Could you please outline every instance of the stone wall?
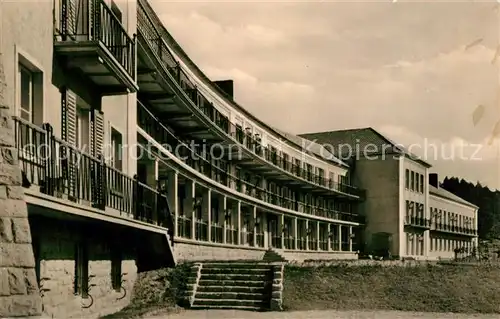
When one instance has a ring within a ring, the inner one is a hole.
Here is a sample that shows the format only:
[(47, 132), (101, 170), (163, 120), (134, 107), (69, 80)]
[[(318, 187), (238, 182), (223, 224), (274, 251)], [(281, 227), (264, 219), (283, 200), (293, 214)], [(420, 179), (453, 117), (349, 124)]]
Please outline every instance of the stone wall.
[(265, 249), (260, 249), (240, 247), (236, 247), (228, 245), (207, 244), (199, 243), (193, 243), (175, 242), (173, 249), (174, 249), (174, 254), (177, 262), (182, 261), (218, 260), (262, 260), (266, 251)]
[(0, 54), (0, 317), (24, 317), (40, 315), (42, 306), (35, 274), (35, 265), (31, 241), (31, 235), (27, 217), (27, 208), (21, 183), (21, 171), (18, 165), (18, 157), (14, 147), (14, 135), (13, 122), (9, 107), (5, 102), (6, 89), (1, 52)]
[[(30, 219), (35, 249), (35, 262), (39, 271), (39, 275), (42, 280), (41, 287), (43, 294), (44, 315), (57, 318), (91, 318), (113, 313), (128, 305), (137, 276), (137, 268), (135, 260), (135, 251), (133, 242), (134, 234), (126, 229), (121, 229), (117, 226), (90, 221), (80, 220), (74, 221), (53, 219), (39, 215), (30, 205)], [(89, 258), (88, 266), (89, 282), (92, 285), (89, 290), (93, 302), (90, 308), (85, 307), (91, 304), (91, 299), (83, 299), (80, 294), (75, 294), (75, 273), (77, 245), (85, 239)], [(123, 285), (127, 293), (123, 299), (123, 291), (117, 291), (113, 289), (111, 276), (112, 272), (111, 254), (114, 250), (120, 248), (122, 257), (121, 266), (121, 272), (124, 280)]]
[(272, 265), (273, 275), (272, 287), (271, 296), (271, 300), (270, 307), (271, 311), (283, 311), (283, 291), (284, 269), (284, 263), (280, 264)]

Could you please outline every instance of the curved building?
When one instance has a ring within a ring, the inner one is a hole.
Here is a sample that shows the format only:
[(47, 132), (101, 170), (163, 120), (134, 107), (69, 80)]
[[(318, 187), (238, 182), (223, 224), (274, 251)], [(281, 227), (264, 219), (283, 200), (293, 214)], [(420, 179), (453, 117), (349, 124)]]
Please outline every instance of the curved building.
[(350, 183), (349, 166), (318, 145), (276, 130), (260, 120), (234, 101), (231, 81), (213, 82), (199, 69), (164, 27), (150, 5), (145, 1), (138, 1), (137, 63), (138, 105), (138, 122), (137, 127), (140, 152), (151, 155), (146, 158), (139, 156), (138, 175), (153, 188), (158, 183), (167, 194), (175, 225), (174, 238), (174, 253), (180, 259), (248, 259), (261, 258), (267, 249), (272, 248), (287, 259), (312, 259), (355, 258), (362, 219), (357, 213), (357, 204), (362, 200), (363, 192)]

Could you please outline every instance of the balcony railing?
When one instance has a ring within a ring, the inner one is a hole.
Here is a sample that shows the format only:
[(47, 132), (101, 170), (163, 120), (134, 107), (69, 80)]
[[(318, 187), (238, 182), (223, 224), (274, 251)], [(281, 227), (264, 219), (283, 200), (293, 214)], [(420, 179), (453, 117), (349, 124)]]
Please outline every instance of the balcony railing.
[(460, 227), (452, 224), (444, 223), (434, 223), (433, 231), (434, 230), (453, 233), (454, 233), (458, 234), (476, 236), (477, 234), (477, 230), (473, 228), (467, 227)]
[(341, 212), (337, 210), (324, 207), (315, 206), (295, 199), (289, 198), (251, 183), (229, 173), (226, 167), (220, 167), (214, 164), (199, 150), (191, 148), (188, 142), (183, 141), (174, 133), (160, 122), (144, 105), (138, 102), (138, 113), (137, 117), (139, 127), (168, 150), (172, 150), (173, 155), (177, 157), (187, 165), (215, 181), (225, 186), (229, 187), (249, 196), (284, 208), (302, 211), (307, 214), (351, 222), (364, 223), (363, 216), (351, 213)]
[(188, 217), (183, 215), (179, 215), (177, 220), (178, 226), (178, 235), (179, 237), (191, 239), (192, 229), (192, 222), (191, 218)]
[(210, 92), (206, 93), (201, 92), (188, 74), (180, 65), (167, 46), (160, 33), (151, 19), (146, 12), (141, 1), (139, 1), (138, 18), (138, 30), (151, 49), (155, 52), (158, 59), (164, 70), (174, 79), (193, 105), (211, 121), (213, 125), (219, 127), (229, 137), (236, 141), (246, 149), (263, 159), (268, 163), (278, 167), (282, 170), (318, 186), (339, 192), (363, 198), (365, 195), (365, 191), (356, 187), (320, 176), (297, 165), (286, 157), (280, 155), (274, 150), (267, 146), (262, 145), (262, 141), (260, 136), (244, 132), (241, 126), (233, 123), (225, 116), (218, 111), (214, 106), (205, 96), (211, 94)]
[(19, 161), (23, 174), (23, 187), (37, 186), (40, 192), (44, 194), (102, 210), (111, 209), (118, 211), (120, 215), (151, 224), (168, 228), (173, 241), (173, 221), (169, 208), (166, 195), (161, 193), (109, 166), (103, 161), (84, 153), (73, 146), (55, 137), (50, 124), (44, 124), (42, 128), (14, 116), (15, 130), (15, 144), (18, 151)]
[(59, 20), (56, 26), (56, 35), (58, 41), (71, 43), (88, 42), (101, 43), (111, 54), (126, 72), (135, 80), (136, 58), (136, 39), (129, 36), (118, 18), (103, 0), (59, 0), (59, 4), (56, 11), (59, 13), (55, 18)]
[(213, 223), (211, 227), (211, 241), (217, 243), (223, 243), (223, 237), (224, 227), (219, 225), (215, 223)]
[(430, 219), (420, 217), (410, 216), (406, 216), (405, 223), (405, 225), (416, 227), (429, 228), (430, 228), (431, 224), (431, 223)]

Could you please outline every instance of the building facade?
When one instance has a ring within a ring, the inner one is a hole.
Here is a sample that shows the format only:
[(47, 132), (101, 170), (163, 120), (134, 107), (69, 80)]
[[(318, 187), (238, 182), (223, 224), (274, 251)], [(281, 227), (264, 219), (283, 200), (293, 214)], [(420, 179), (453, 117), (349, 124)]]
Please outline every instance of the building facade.
[(342, 160), (351, 162), (352, 181), (367, 191), (366, 199), (360, 206), (360, 212), (366, 219), (364, 238), (364, 247), (366, 252), (382, 255), (388, 254), (402, 258), (410, 258), (428, 260), (470, 256), (478, 243), (477, 226), (477, 207), (439, 187), (437, 174), (430, 172), (431, 165), (371, 128), (302, 134), (301, 136), (322, 145), (328, 149), (333, 149), (335, 154)]
[(319, 144), (310, 153), (303, 150), (295, 138), (268, 126), (235, 102), (232, 96), (232, 81), (212, 82), (201, 71), (167, 31), (147, 1), (79, 0), (56, 0), (32, 2), (1, 1), (0, 45), (7, 87), (5, 98), (14, 112), (13, 132), (21, 169), (32, 239), (36, 275), (46, 315), (57, 317), (78, 317), (113, 312), (127, 304), (138, 272), (173, 265), (180, 260), (226, 259), (260, 259), (271, 248), (287, 259), (354, 259), (362, 241), (364, 220), (358, 209), (366, 194), (353, 182), (349, 165), (332, 156), (325, 158)]

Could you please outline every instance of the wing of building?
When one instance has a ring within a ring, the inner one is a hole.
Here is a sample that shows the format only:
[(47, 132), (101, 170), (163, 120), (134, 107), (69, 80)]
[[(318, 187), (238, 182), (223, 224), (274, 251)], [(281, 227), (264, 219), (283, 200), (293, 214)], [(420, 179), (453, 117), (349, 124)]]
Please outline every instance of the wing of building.
[(313, 143), (303, 148), (304, 139), (280, 131), (266, 124), (235, 101), (232, 80), (213, 82), (199, 69), (164, 26), (158, 15), (146, 0), (63, 0), (32, 2), (1, 2), (1, 51), (7, 88), (4, 98), (13, 111), (15, 145), (18, 151), (33, 244), (37, 278), (44, 291), (45, 312), (57, 317), (84, 316), (103, 311), (112, 302), (115, 307), (125, 306), (128, 297), (117, 301), (117, 295), (131, 289), (138, 272), (173, 265), (181, 261), (211, 259), (262, 259), (270, 249), (285, 259), (355, 259), (363, 243), (364, 216), (358, 212), (366, 193), (352, 180), (349, 165)]
[(470, 255), (477, 246), (477, 215), (478, 207), (439, 187), (438, 175), (429, 172), (432, 165), (372, 128), (362, 128), (334, 131), (302, 134), (299, 136), (312, 140), (330, 150), (342, 160), (350, 160), (352, 181), (367, 191), (366, 200), (361, 204), (360, 211), (366, 218), (364, 244), (367, 252), (389, 253), (393, 256), (421, 259), (455, 258), (455, 249), (460, 249), (462, 255)]
[[(236, 102), (232, 80), (213, 81), (205, 75), (164, 26), (158, 14), (146, 0), (60, 0), (54, 1), (0, 1), (0, 50), (7, 88), (2, 97), (12, 110), (14, 124), (12, 137), (17, 148), (24, 189), (38, 283), (43, 290), (45, 313), (57, 317), (88, 316), (126, 305), (138, 272), (172, 266), (181, 261), (210, 260), (260, 260), (272, 253), (282, 260), (357, 259), (359, 252), (388, 251), (399, 257), (433, 258), (451, 256), (455, 247), (472, 247), (477, 239), (477, 209), (428, 185), (429, 165), (371, 128), (310, 134), (299, 137), (269, 126)], [(373, 148), (363, 156), (353, 157), (343, 149), (344, 145)]]

